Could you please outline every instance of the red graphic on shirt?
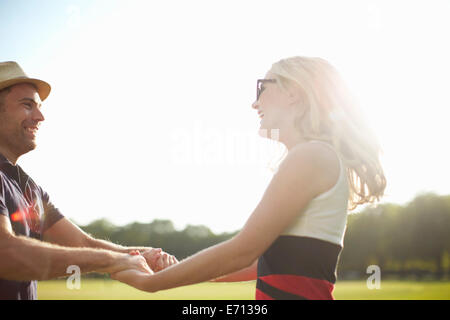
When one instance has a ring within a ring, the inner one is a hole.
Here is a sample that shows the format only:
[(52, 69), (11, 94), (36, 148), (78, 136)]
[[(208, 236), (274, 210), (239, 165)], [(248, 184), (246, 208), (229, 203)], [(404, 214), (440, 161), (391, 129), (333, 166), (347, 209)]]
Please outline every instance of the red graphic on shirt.
[(40, 233), (40, 219), (39, 208), (38, 204), (34, 201), (32, 205), (26, 209), (17, 211), (10, 216), (11, 220), (11, 221), (16, 222), (22, 223), (24, 226), (28, 226), (32, 231), (36, 233)]

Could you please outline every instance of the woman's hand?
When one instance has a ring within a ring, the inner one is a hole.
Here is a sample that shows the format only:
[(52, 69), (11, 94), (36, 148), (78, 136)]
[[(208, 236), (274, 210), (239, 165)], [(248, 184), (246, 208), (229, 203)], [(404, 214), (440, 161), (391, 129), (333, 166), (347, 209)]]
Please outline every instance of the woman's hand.
[[(113, 273), (110, 274), (111, 278), (127, 284), (136, 288), (143, 290), (141, 288), (143, 280), (155, 273), (147, 264), (143, 270), (133, 269), (128, 269)], [(156, 262), (159, 258), (159, 253), (162, 249), (154, 249), (148, 251), (152, 253), (151, 258), (156, 260)], [(141, 254), (137, 249), (128, 253), (132, 256), (141, 256)]]
[(133, 269), (129, 269), (127, 270), (121, 271), (111, 274), (111, 278), (119, 281), (134, 287), (137, 289), (144, 290), (143, 285), (148, 279), (150, 277), (154, 274), (152, 270), (148, 272), (143, 272), (139, 270)]
[(178, 263), (178, 261), (175, 256), (169, 254), (163, 251), (160, 248), (156, 249), (152, 248), (152, 249), (145, 250), (140, 252), (141, 254), (146, 260), (151, 269), (155, 272), (161, 271), (162, 270), (170, 266)]

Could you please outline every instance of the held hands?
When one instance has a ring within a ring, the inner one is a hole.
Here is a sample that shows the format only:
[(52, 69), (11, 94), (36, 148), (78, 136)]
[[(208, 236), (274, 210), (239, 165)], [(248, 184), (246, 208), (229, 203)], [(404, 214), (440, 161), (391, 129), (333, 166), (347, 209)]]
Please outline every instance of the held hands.
[(144, 258), (146, 263), (146, 268), (131, 268), (112, 273), (111, 274), (111, 278), (122, 282), (141, 290), (152, 291), (148, 288), (145, 288), (144, 284), (153, 273), (164, 269), (174, 264), (178, 263), (178, 261), (175, 257), (164, 252), (160, 249), (149, 248), (149, 249), (139, 251), (137, 250), (130, 251), (130, 256), (134, 258)]
[(178, 263), (178, 260), (174, 256), (169, 254), (165, 252), (160, 248), (154, 249), (156, 248), (149, 248), (141, 251), (135, 250), (129, 253), (132, 255), (136, 255), (141, 254), (145, 259), (150, 268), (155, 272), (160, 271), (170, 266)]

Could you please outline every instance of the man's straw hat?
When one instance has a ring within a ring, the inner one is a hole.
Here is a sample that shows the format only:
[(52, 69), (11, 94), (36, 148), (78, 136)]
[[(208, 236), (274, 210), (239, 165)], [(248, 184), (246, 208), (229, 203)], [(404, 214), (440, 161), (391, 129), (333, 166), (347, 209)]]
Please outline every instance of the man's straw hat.
[(0, 90), (11, 86), (16, 84), (23, 83), (30, 83), (36, 86), (39, 96), (43, 102), (48, 96), (51, 90), (51, 86), (47, 83), (41, 80), (28, 77), (19, 65), (15, 62), (9, 61), (11, 62), (0, 62)]

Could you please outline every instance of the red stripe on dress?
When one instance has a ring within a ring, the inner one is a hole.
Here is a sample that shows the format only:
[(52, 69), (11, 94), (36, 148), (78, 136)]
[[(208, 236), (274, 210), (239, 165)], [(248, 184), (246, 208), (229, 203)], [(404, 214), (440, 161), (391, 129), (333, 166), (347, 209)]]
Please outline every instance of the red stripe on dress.
[(256, 288), (255, 296), (255, 300), (274, 300), (274, 299), (260, 290)]
[(301, 296), (307, 299), (314, 300), (334, 300), (332, 293), (334, 289), (334, 285), (328, 281), (301, 276), (291, 275), (267, 275), (259, 278), (268, 284), (280, 290), (293, 294)]

